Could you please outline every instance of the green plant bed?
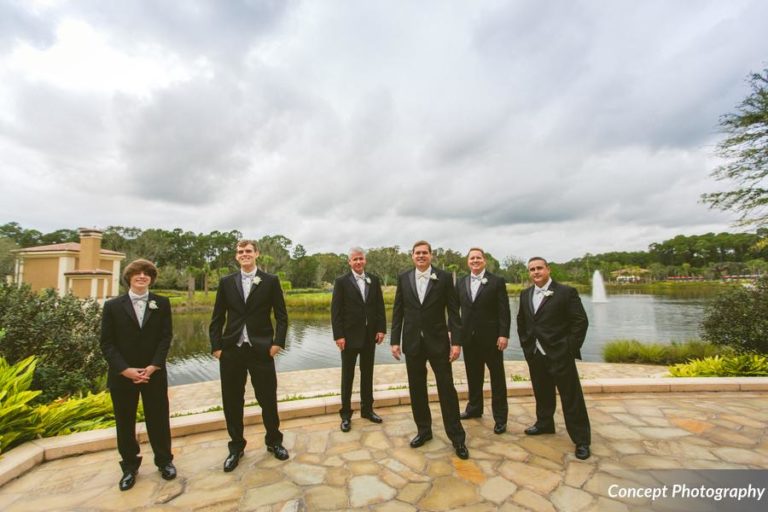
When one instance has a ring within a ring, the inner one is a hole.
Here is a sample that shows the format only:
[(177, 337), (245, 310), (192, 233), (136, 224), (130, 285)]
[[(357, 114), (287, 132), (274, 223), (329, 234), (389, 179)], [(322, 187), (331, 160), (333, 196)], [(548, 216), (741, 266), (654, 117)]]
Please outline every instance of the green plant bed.
[(732, 350), (727, 347), (719, 346), (698, 340), (691, 340), (681, 343), (674, 341), (668, 344), (656, 343), (643, 343), (637, 340), (615, 340), (606, 344), (603, 349), (603, 358), (606, 362), (615, 363), (629, 363), (666, 365), (683, 363), (693, 359), (709, 357), (717, 355), (732, 355)]
[(768, 376), (768, 356), (744, 354), (736, 356), (716, 356), (693, 360), (686, 363), (673, 365), (668, 370), (673, 377), (707, 377)]
[[(36, 365), (36, 358), (32, 356), (12, 365), (8, 365), (5, 359), (0, 356), (0, 453), (27, 441), (42, 437), (50, 437), (91, 430), (111, 427), (115, 425), (113, 410), (110, 396), (107, 392), (89, 393), (64, 399), (59, 399), (47, 404), (33, 405), (32, 401), (42, 392), (38, 390), (30, 390)], [(137, 421), (143, 421), (144, 415), (140, 404), (137, 416)]]

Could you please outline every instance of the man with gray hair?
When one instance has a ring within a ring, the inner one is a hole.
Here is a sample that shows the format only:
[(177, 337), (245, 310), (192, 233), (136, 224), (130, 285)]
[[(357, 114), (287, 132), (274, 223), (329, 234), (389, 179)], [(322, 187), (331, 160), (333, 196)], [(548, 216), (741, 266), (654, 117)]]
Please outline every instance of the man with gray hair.
[(361, 416), (375, 423), (381, 423), (382, 419), (373, 410), (373, 370), (376, 345), (383, 341), (386, 330), (386, 319), (381, 284), (378, 277), (365, 272), (366, 260), (365, 253), (361, 247), (352, 247), (348, 253), (349, 271), (335, 280), (331, 305), (332, 329), (334, 340), (341, 353), (342, 364), (341, 377), (341, 431), (346, 432), (351, 431), (351, 395), (357, 358), (360, 357), (360, 372)]

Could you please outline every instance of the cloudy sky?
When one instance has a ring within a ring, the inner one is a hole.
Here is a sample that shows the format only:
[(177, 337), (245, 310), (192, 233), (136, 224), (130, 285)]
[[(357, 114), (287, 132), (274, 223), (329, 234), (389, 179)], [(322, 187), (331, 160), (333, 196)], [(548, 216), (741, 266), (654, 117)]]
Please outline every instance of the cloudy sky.
[(768, 67), (767, 2), (761, 0), (619, 1), (316, 1), (0, 0), (0, 223), (13, 221), (42, 231), (83, 226), (179, 227), (197, 232), (238, 229), (250, 237), (281, 233), (312, 251), (342, 252), (349, 246), (409, 245), (420, 238), (461, 251), (479, 244), (498, 257), (542, 254), (556, 261), (612, 250), (639, 250), (671, 236), (729, 229), (733, 217), (700, 204), (699, 194), (724, 187), (711, 178), (720, 115), (730, 111), (747, 93), (746, 75)]

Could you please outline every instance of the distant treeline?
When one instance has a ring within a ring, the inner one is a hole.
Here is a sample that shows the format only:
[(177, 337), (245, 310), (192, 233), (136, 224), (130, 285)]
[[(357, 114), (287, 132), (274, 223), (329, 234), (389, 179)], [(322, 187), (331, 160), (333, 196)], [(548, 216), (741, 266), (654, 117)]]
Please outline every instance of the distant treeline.
[[(555, 279), (587, 283), (595, 270), (600, 270), (607, 279), (614, 280), (620, 275), (635, 276), (645, 280), (662, 280), (672, 276), (694, 276), (712, 279), (727, 275), (768, 273), (768, 229), (763, 228), (754, 233), (724, 233), (687, 236), (679, 235), (667, 241), (651, 244), (647, 251), (613, 252), (594, 255), (588, 254), (564, 263), (552, 263)], [(243, 234), (236, 230), (199, 233), (184, 230), (142, 229), (133, 227), (109, 226), (105, 230), (101, 247), (125, 253), (128, 261), (141, 257), (154, 261), (160, 269), (161, 276), (155, 287), (169, 289), (188, 289), (192, 281), (197, 289), (215, 286), (219, 277), (236, 269), (234, 247)], [(258, 264), (268, 272), (277, 273), (294, 288), (316, 288), (326, 286), (347, 269), (347, 256), (344, 252), (307, 254), (303, 246), (282, 235), (269, 235), (258, 239), (261, 253)], [(41, 245), (80, 241), (77, 229), (62, 229), (47, 233), (24, 228), (14, 221), (0, 226), (0, 276), (13, 273), (13, 249)], [(389, 246), (367, 249), (368, 270), (382, 277), (384, 284), (393, 284), (398, 273), (412, 265), (409, 253), (410, 247)], [(514, 283), (527, 282), (526, 262), (517, 256), (507, 256), (500, 261), (488, 253), (488, 268)], [(434, 265), (461, 274), (466, 272), (465, 254), (452, 249), (434, 248)]]

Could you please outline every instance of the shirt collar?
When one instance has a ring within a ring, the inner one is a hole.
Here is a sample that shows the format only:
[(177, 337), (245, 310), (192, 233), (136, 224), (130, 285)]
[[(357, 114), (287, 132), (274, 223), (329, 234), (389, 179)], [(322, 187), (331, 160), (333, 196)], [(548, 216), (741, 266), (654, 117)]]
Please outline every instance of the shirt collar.
[(552, 280), (550, 277), (543, 287), (541, 287), (541, 288), (535, 285), (534, 286), (536, 290), (547, 291), (550, 286), (552, 282)]
[(253, 271), (251, 273), (247, 273), (245, 272), (241, 269), (240, 271), (241, 275), (241, 279), (252, 278), (256, 275), (258, 271), (258, 267), (255, 267)]
[(470, 273), (471, 278), (472, 277), (475, 277), (476, 279), (480, 278), (479, 279), (485, 278), (484, 277), (486, 270), (487, 269), (484, 269), (477, 275)]

